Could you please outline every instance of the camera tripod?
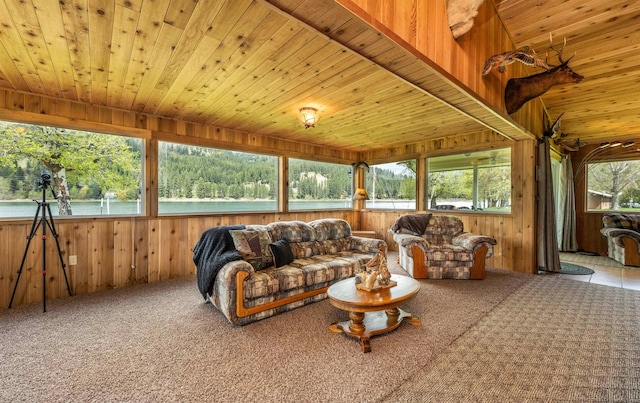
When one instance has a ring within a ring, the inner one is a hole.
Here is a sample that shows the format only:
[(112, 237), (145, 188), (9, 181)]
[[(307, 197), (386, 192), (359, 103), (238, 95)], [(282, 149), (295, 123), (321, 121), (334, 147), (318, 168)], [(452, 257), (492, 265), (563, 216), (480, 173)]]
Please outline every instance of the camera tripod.
[[(38, 184), (42, 190), (42, 201), (34, 200), (38, 205), (31, 228), (26, 247), (8, 308), (10, 309), (12, 305), (23, 269), (31, 241), (36, 234), (39, 227), (42, 227), (42, 239), (43, 243), (42, 250), (42, 268), (43, 282), (42, 286), (43, 294), (43, 312), (46, 312), (46, 255), (47, 227), (56, 241), (57, 250), (69, 295), (72, 295), (61, 250), (51, 211), (50, 205), (46, 200), (46, 189), (50, 187), (50, 174), (44, 170), (41, 176), (42, 180)], [(55, 199), (55, 194), (51, 188), (52, 193)]]

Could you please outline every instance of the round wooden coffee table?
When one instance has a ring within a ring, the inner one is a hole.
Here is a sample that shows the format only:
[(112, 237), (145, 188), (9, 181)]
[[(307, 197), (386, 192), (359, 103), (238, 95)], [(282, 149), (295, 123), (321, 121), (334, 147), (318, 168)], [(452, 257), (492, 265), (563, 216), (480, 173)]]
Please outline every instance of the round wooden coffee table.
[(420, 289), (420, 283), (413, 278), (405, 276), (393, 275), (392, 280), (397, 282), (396, 286), (378, 291), (369, 291), (356, 289), (355, 278), (345, 279), (330, 286), (327, 291), (328, 298), (333, 306), (342, 310), (349, 312), (350, 321), (338, 322), (329, 326), (330, 331), (336, 333), (344, 333), (349, 337), (359, 338), (363, 352), (371, 352), (370, 337), (396, 329), (405, 319), (412, 325), (421, 326), (420, 319), (397, 307), (414, 296)]

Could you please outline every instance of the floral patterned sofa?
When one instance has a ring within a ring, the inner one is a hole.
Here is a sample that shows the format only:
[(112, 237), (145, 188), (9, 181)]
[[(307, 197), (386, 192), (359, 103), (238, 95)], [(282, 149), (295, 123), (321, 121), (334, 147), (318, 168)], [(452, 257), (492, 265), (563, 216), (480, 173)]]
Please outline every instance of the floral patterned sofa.
[(606, 237), (608, 245), (608, 256), (613, 259), (624, 265), (631, 266), (640, 266), (640, 214), (608, 213), (602, 216), (603, 226), (600, 233)]
[(455, 216), (423, 214), (404, 215), (398, 219), (390, 231), (394, 234), (394, 241), (398, 244), (400, 265), (415, 278), (444, 279), (485, 279), (485, 259), (493, 255), (493, 246), (497, 243), (494, 238), (470, 233), (463, 231), (463, 222)]
[[(381, 245), (387, 246), (383, 240), (364, 238), (352, 236), (349, 223), (341, 219), (320, 219), (308, 223), (297, 221), (271, 223), (267, 225), (251, 225), (226, 231), (237, 251), (238, 259), (226, 263), (217, 271), (213, 284), (200, 287), (205, 299), (219, 309), (233, 325), (243, 325), (306, 305), (326, 298), (326, 290), (333, 283), (352, 276), (379, 251)], [(199, 272), (205, 265), (194, 257)], [(197, 244), (193, 253), (201, 251)], [(198, 273), (199, 284), (202, 276)]]

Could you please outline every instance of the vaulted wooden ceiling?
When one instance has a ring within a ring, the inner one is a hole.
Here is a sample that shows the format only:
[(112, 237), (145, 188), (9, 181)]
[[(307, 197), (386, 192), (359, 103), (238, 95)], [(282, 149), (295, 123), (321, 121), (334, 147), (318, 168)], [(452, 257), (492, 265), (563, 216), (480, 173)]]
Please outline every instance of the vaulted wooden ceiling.
[[(518, 125), (490, 109), (419, 60), (330, 0), (231, 0), (205, 1), (183, 0), (1, 0), (0, 5), (0, 87), (224, 127), (303, 142), (360, 151), (416, 142), (449, 134), (471, 133), (488, 128), (515, 139), (529, 137)], [(549, 92), (543, 99), (552, 117), (566, 111), (562, 127), (572, 137), (596, 141), (601, 138), (640, 137), (640, 70), (640, 52), (632, 36), (638, 32), (639, 5), (635, 2), (562, 0), (494, 0), (516, 43), (543, 49), (549, 32), (568, 39), (566, 54), (577, 52), (570, 65), (586, 78), (577, 91), (567, 94), (562, 88)], [(320, 121), (316, 128), (305, 130), (298, 120), (298, 110), (308, 105), (320, 110)], [(304, 23), (281, 9), (285, 3), (314, 23)], [(404, 72), (403, 78), (380, 66), (387, 64)], [(348, 46), (351, 40), (367, 46)]]

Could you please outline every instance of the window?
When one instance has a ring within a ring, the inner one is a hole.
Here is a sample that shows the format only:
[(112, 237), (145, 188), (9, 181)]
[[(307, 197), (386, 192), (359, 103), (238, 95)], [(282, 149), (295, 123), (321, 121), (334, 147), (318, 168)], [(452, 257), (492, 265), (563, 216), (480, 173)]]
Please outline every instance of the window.
[(427, 192), (428, 202), (428, 208), (432, 210), (489, 210), (495, 212), (510, 212), (511, 182), (511, 148), (492, 150), (428, 158), (427, 162), (428, 176)]
[(399, 162), (374, 165), (370, 166), (369, 172), (366, 176), (366, 189), (370, 199), (366, 201), (366, 208), (387, 209), (416, 209), (416, 160), (408, 160)]
[(168, 214), (224, 212), (275, 211), (277, 207), (277, 157), (165, 142), (160, 142), (158, 160), (158, 189), (159, 195), (158, 210), (160, 214)]
[(346, 165), (296, 159), (289, 159), (289, 210), (306, 210), (352, 208), (352, 196), (353, 192), (352, 167)]
[(0, 217), (25, 217), (34, 216), (38, 206), (33, 200), (50, 202), (51, 212), (54, 216), (74, 216), (125, 215), (142, 214), (141, 183), (143, 144), (141, 139), (61, 128), (0, 121), (0, 201)]
[(593, 211), (613, 210), (618, 211), (629, 211), (636, 212), (640, 211), (640, 178), (637, 174), (640, 169), (640, 160), (625, 160), (623, 161), (612, 161), (588, 163), (586, 168), (587, 170), (587, 209)]

